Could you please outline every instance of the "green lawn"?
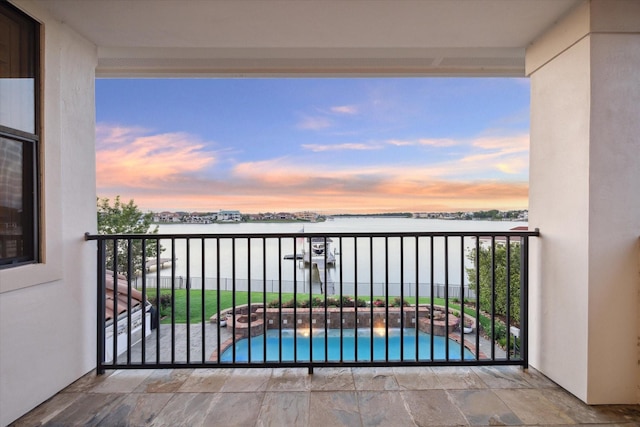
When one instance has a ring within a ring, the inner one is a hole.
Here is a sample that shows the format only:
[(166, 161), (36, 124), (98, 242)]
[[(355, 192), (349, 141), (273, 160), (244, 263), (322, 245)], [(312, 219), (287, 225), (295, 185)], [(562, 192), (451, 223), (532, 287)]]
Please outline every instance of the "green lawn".
[[(187, 294), (189, 297), (190, 323), (200, 323), (202, 319), (202, 290), (191, 290), (188, 294), (186, 289), (175, 290), (175, 308), (174, 317), (175, 323), (187, 323)], [(217, 302), (218, 292), (214, 290), (205, 290), (205, 323), (217, 312)], [(220, 311), (233, 307), (233, 291), (220, 291)], [(506, 343), (507, 328), (502, 322), (498, 321), (494, 324), (496, 329), (495, 339), (504, 347)], [(491, 335), (491, 320), (488, 316), (481, 314), (479, 322), (481, 326), (487, 334)], [(237, 291), (235, 298), (235, 305), (248, 304), (248, 292)], [(168, 324), (172, 322), (171, 307), (161, 309), (162, 323)], [(257, 303), (264, 303), (263, 293), (251, 292), (251, 301)], [(279, 293), (266, 293), (266, 302), (278, 300)], [(465, 315), (471, 317), (476, 317), (476, 312), (474, 308), (464, 307)], [(283, 293), (281, 297), (283, 302), (293, 300), (293, 293)], [(434, 298), (433, 304), (440, 306), (445, 306), (445, 298)], [(460, 311), (460, 303), (449, 302), (449, 308)], [(430, 304), (431, 299), (427, 297), (420, 297), (419, 304)], [(149, 300), (155, 297), (155, 290), (147, 290)], [(411, 304), (415, 304), (415, 297), (406, 297), (405, 301)], [(298, 301), (307, 300), (309, 295), (298, 295)], [(171, 295), (171, 290), (161, 290), (161, 295)], [(374, 300), (378, 298), (385, 301), (385, 297), (373, 297)], [(393, 301), (393, 297), (389, 297), (389, 301)], [(314, 295), (318, 297), (325, 298), (321, 295)]]
[[(186, 323), (187, 319), (187, 294), (189, 296), (189, 305), (190, 319), (191, 323), (199, 323), (202, 319), (202, 290), (191, 290), (188, 294), (186, 289), (181, 290), (175, 290), (175, 308), (174, 317), (176, 323)], [(205, 322), (217, 312), (217, 304), (218, 292), (214, 290), (205, 290)], [(220, 310), (224, 310), (233, 306), (233, 291), (220, 291)], [(238, 291), (236, 294), (235, 304), (239, 305), (248, 304), (248, 292), (242, 292)], [(160, 322), (165, 323), (171, 323), (171, 308), (169, 307), (161, 310), (161, 315), (165, 318)], [(264, 297), (262, 293), (251, 292), (251, 301), (255, 303), (260, 303), (264, 302)], [(278, 300), (280, 294), (276, 293), (266, 293), (266, 302)], [(282, 293), (282, 302), (293, 299), (293, 293)], [(434, 298), (434, 304), (444, 306), (446, 301), (441, 298)], [(422, 297), (418, 299), (420, 304), (428, 304), (431, 302), (430, 298)], [(147, 294), (149, 299), (155, 298), (155, 290), (148, 290)], [(415, 304), (415, 297), (406, 297), (404, 300), (410, 304)], [(475, 315), (475, 311), (466, 307), (464, 312), (470, 315)], [(461, 305), (450, 303), (449, 305), (452, 309), (459, 310)], [(161, 295), (171, 295), (171, 290), (161, 290)], [(308, 295), (299, 295), (297, 299), (302, 300), (308, 299)], [(374, 299), (378, 298), (384, 300), (384, 297), (374, 297)], [(393, 300), (390, 296), (389, 301)]]
[[(174, 315), (176, 323), (186, 323), (187, 317), (187, 295), (189, 296), (189, 303), (190, 319), (191, 323), (199, 323), (202, 319), (202, 290), (191, 290), (188, 294), (186, 290), (182, 290), (175, 290), (175, 310)], [(218, 292), (214, 290), (205, 290), (205, 322), (217, 312)], [(220, 291), (220, 310), (224, 310), (233, 306), (233, 291)], [(235, 305), (242, 305), (248, 303), (248, 292), (237, 291), (235, 298)], [(171, 323), (171, 307), (161, 310), (161, 315), (165, 317), (160, 323)], [(251, 302), (260, 303), (264, 302), (262, 293), (251, 292)], [(267, 302), (279, 299), (279, 293), (267, 293)], [(293, 293), (282, 293), (282, 300), (285, 301), (293, 298)], [(171, 290), (161, 290), (161, 295), (171, 295)], [(150, 290), (148, 293), (150, 299), (155, 296), (155, 292)]]

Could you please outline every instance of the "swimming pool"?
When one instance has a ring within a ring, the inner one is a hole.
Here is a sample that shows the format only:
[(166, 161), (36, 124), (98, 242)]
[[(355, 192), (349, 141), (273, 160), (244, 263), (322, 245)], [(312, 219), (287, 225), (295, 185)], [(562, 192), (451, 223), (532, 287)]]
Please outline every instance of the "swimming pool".
[[(295, 341), (296, 352), (294, 356), (294, 337), (296, 333), (292, 330), (282, 330), (282, 344), (280, 346), (279, 330), (268, 330), (266, 336), (266, 358), (268, 362), (285, 361), (309, 361), (312, 351), (313, 361), (355, 361), (356, 343), (358, 356), (356, 361), (371, 361), (371, 350), (373, 344), (373, 361), (400, 361), (401, 339), (403, 343), (403, 360), (412, 361), (446, 360), (446, 344), (448, 340), (449, 360), (461, 360), (461, 344), (453, 340), (440, 336), (433, 336), (433, 360), (431, 354), (431, 335), (418, 330), (418, 359), (416, 359), (416, 330), (412, 328), (389, 328), (387, 335), (384, 328), (374, 328), (373, 334), (370, 328), (357, 329), (357, 341), (355, 329), (343, 330), (342, 345), (339, 329), (329, 329), (326, 338), (324, 329), (317, 330), (311, 335), (308, 329), (304, 330), (298, 329)], [(265, 335), (251, 337), (251, 362), (264, 362)], [(249, 362), (249, 339), (242, 339), (235, 342), (235, 362)], [(233, 362), (233, 345), (221, 353), (220, 362)], [(474, 354), (465, 347), (463, 356), (464, 360), (475, 360)], [(388, 355), (384, 354), (388, 340)], [(328, 352), (325, 358), (325, 341)]]

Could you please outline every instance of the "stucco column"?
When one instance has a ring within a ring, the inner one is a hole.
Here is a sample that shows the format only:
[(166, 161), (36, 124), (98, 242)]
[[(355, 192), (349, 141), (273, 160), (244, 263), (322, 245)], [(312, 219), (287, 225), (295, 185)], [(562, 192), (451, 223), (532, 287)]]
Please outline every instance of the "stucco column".
[(639, 342), (640, 338), (640, 2), (631, 0), (587, 0), (527, 49), (526, 64), (531, 81), (530, 227), (541, 229), (541, 238), (534, 242), (530, 282), (530, 364), (589, 404), (638, 403), (640, 394)]

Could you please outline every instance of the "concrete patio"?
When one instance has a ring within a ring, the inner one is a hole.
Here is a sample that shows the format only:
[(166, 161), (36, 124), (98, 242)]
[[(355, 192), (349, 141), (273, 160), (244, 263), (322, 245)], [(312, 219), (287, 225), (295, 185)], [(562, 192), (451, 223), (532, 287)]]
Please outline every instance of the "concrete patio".
[(525, 370), (515, 367), (448, 367), (418, 368), (318, 368), (312, 376), (304, 369), (240, 369), (124, 370), (110, 371), (101, 376), (89, 373), (15, 422), (12, 426), (207, 426), (218, 425), (241, 426), (435, 426), (478, 425), (595, 425), (636, 426), (640, 424), (640, 405), (587, 406), (533, 369)]

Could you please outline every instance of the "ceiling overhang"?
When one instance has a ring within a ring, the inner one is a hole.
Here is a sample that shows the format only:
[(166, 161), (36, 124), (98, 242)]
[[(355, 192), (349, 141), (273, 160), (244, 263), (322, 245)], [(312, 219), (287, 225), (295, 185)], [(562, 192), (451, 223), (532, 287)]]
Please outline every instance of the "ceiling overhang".
[(417, 76), (426, 74), (455, 76), (482, 75), (522, 76), (524, 72), (524, 49), (482, 49), (460, 48), (455, 49), (433, 48), (424, 49), (414, 48), (254, 48), (216, 48), (212, 49), (198, 48), (155, 48), (135, 49), (99, 48), (100, 59), (97, 72), (99, 76), (110, 77), (142, 76), (153, 77), (169, 77), (178, 75), (194, 77), (205, 77), (213, 74), (223, 76), (344, 76), (351, 75), (376, 76), (398, 75)]
[[(58, 20), (65, 23), (98, 47), (98, 66), (95, 74), (100, 77), (172, 77), (308, 75), (376, 75), (525, 76), (525, 48), (584, 0), (241, 0), (32, 0)], [(24, 0), (12, 0), (19, 6)]]

